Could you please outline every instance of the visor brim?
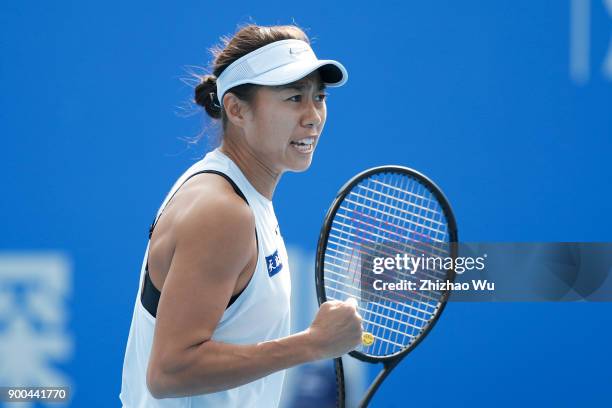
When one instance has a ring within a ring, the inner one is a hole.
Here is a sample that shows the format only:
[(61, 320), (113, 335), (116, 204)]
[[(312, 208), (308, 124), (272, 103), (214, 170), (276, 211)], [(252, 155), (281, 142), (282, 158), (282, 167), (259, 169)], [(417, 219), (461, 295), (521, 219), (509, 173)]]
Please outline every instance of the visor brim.
[(322, 82), (331, 87), (338, 87), (344, 85), (348, 79), (348, 73), (344, 66), (339, 62), (332, 60), (319, 60), (312, 62), (298, 61), (269, 71), (249, 80), (249, 83), (272, 86), (285, 85), (299, 80), (307, 76), (316, 70), (320, 72)]

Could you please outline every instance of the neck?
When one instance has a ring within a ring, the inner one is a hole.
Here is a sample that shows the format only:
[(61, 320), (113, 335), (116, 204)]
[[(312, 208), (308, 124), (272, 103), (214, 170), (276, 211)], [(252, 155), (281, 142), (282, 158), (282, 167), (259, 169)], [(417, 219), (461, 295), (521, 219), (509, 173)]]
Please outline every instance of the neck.
[(264, 162), (250, 149), (246, 143), (241, 143), (234, 138), (226, 135), (219, 150), (230, 158), (240, 169), (253, 187), (262, 195), (271, 201), (277, 184), (280, 179), (281, 174), (273, 170)]

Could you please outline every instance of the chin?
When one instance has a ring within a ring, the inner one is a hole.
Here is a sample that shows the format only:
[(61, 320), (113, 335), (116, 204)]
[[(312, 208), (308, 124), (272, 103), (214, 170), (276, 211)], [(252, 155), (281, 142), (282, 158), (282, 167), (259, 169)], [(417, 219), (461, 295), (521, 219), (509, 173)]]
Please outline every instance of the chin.
[(301, 160), (297, 161), (293, 161), (293, 163), (289, 166), (288, 170), (294, 172), (303, 172), (307, 170), (311, 166), (312, 162), (312, 154), (308, 155), (310, 156), (305, 157)]

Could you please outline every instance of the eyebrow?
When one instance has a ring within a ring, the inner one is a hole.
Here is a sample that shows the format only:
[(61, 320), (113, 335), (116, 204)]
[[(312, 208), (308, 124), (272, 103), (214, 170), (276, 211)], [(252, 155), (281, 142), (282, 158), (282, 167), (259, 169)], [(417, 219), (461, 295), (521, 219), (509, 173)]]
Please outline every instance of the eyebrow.
[[(302, 82), (295, 82), (288, 84), (276, 86), (272, 87), (280, 91), (288, 89), (300, 91), (303, 91), (306, 87), (306, 83)], [(318, 90), (321, 91), (326, 89), (326, 84), (324, 83), (320, 83), (319, 88)]]

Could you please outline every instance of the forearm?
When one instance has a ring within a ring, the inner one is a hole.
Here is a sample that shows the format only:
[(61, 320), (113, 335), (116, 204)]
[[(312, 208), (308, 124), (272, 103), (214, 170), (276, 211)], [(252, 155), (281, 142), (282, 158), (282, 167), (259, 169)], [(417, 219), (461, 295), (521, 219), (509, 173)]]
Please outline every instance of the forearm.
[(165, 368), (160, 369), (154, 377), (158, 396), (162, 398), (187, 396), (192, 395), (216, 392), (236, 387), (253, 381), (277, 371), (318, 359), (308, 332), (301, 332), (294, 335), (283, 338), (251, 345), (238, 345), (212, 341), (207, 341), (184, 352), (181, 356), (179, 361), (173, 364), (167, 364)]

